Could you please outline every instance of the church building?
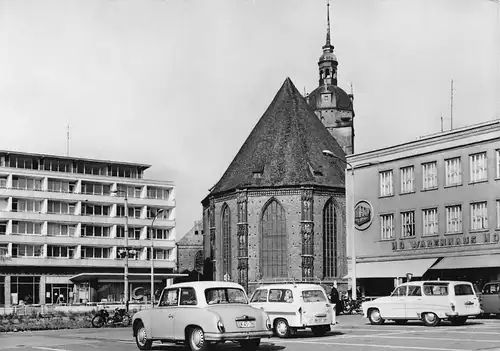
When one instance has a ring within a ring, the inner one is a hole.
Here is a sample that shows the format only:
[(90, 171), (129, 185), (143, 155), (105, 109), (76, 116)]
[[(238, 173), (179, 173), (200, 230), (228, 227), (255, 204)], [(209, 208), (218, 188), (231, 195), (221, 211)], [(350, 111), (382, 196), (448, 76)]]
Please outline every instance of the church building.
[[(352, 98), (337, 86), (337, 61), (330, 43), (329, 19), (327, 37), (319, 62), (320, 86), (305, 98), (298, 91), (291, 80), (287, 78), (221, 178), (203, 200), (204, 257), (213, 264), (204, 266), (204, 276), (211, 275), (214, 280), (228, 280), (240, 283), (250, 292), (262, 281), (277, 281), (291, 279), (333, 281), (342, 279), (347, 273), (345, 218), (345, 160), (345, 155), (352, 153), (354, 136)], [(324, 156), (323, 150), (331, 150), (339, 159)]]

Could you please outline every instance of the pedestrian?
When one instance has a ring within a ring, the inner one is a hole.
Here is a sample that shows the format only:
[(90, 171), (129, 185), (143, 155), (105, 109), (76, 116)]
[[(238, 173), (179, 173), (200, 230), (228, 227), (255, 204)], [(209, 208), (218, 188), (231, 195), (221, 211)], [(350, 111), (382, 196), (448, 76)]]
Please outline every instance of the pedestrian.
[(335, 304), (335, 307), (336, 315), (339, 315), (341, 311), (342, 307), (341, 306), (340, 296), (338, 291), (335, 286), (333, 286), (331, 287), (330, 298), (330, 302), (333, 304)]

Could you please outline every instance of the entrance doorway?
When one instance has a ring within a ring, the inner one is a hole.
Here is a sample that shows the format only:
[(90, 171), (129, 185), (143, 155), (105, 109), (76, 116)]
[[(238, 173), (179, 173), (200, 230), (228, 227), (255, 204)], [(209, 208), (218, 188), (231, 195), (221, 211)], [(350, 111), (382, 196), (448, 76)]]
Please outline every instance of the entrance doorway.
[(71, 302), (71, 298), (73, 297), (73, 288), (71, 285), (63, 284), (46, 284), (46, 303), (51, 304), (61, 304)]

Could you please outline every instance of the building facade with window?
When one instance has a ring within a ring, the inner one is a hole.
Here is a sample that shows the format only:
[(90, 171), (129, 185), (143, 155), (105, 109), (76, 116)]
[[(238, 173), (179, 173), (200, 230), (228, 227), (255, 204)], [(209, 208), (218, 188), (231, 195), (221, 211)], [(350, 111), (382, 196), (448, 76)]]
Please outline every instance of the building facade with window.
[[(6, 151), (0, 151), (0, 305), (35, 304), (100, 301), (119, 301), (123, 299), (124, 285), (124, 252), (129, 252), (129, 276), (131, 297), (134, 289), (149, 281), (151, 234), (150, 228), (152, 219), (159, 209), (163, 210), (154, 223), (154, 251), (155, 265), (158, 275), (158, 284), (162, 284), (162, 274), (170, 274), (176, 266), (175, 225), (175, 189), (172, 182), (143, 179), (143, 173), (150, 165)], [(128, 250), (125, 250), (126, 223), (128, 226)], [(129, 206), (125, 214), (125, 200)]]
[[(410, 273), (417, 279), (426, 278), (459, 279), (468, 280), (481, 286), (489, 280), (500, 279), (500, 121), (496, 120), (420, 138), (414, 141), (377, 150), (348, 156), (348, 160), (354, 167), (354, 179), (348, 176), (347, 185), (354, 180), (355, 194), (355, 250), (357, 258), (356, 273), (358, 281), (367, 295), (385, 294), (393, 288), (395, 282)], [(352, 203), (347, 206), (347, 214), (352, 213)], [(349, 257), (353, 246), (348, 241)]]
[[(203, 223), (205, 238), (205, 257), (211, 259), (215, 266), (211, 269), (215, 280), (228, 280), (240, 283), (251, 291), (262, 280), (304, 279), (339, 280), (347, 273), (345, 254), (345, 210), (344, 191), (345, 166), (341, 160), (345, 157), (342, 148), (324, 126), (288, 77), (268, 108), (256, 125), (221, 178), (203, 201)], [(340, 160), (330, 158), (323, 155), (325, 148), (339, 155)]]

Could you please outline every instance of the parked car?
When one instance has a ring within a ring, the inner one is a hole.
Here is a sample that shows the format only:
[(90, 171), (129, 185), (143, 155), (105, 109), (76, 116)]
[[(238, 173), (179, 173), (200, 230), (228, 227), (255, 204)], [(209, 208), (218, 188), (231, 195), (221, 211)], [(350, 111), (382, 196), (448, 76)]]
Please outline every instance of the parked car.
[(183, 343), (193, 351), (202, 351), (213, 348), (216, 344), (227, 341), (238, 342), (244, 350), (253, 351), (259, 347), (261, 338), (269, 338), (272, 334), (270, 320), (266, 313), (249, 305), (246, 293), (241, 285), (228, 282), (214, 282), (193, 282), (174, 284), (165, 288), (162, 292), (157, 307), (140, 311), (132, 317), (133, 335), (140, 350), (150, 350), (154, 341), (160, 341), (164, 343)]
[(483, 287), (482, 294), (482, 299), (481, 306), (484, 314), (486, 315), (493, 314), (500, 315), (500, 281), (493, 281), (488, 283)]
[(331, 330), (331, 325), (336, 323), (334, 305), (330, 304), (324, 289), (319, 285), (313, 284), (291, 283), (277, 284), (262, 285), (254, 291), (250, 300), (250, 304), (257, 308), (263, 309), (269, 315), (273, 329), (276, 335), (281, 338), (285, 338), (301, 329), (310, 328), (315, 336), (322, 336), (326, 333)]
[(416, 281), (402, 284), (397, 287), (390, 296), (378, 298), (374, 300), (363, 303), (362, 307), (364, 316), (368, 318), (372, 324), (382, 324), (386, 320), (393, 320), (398, 324), (404, 324), (409, 320), (422, 320), (426, 326), (435, 326), (439, 324), (441, 320), (448, 319), (453, 325), (461, 325), (465, 324), (468, 317), (480, 315), (481, 311), (478, 298), (474, 291), (474, 287), (470, 282), (456, 281)]

